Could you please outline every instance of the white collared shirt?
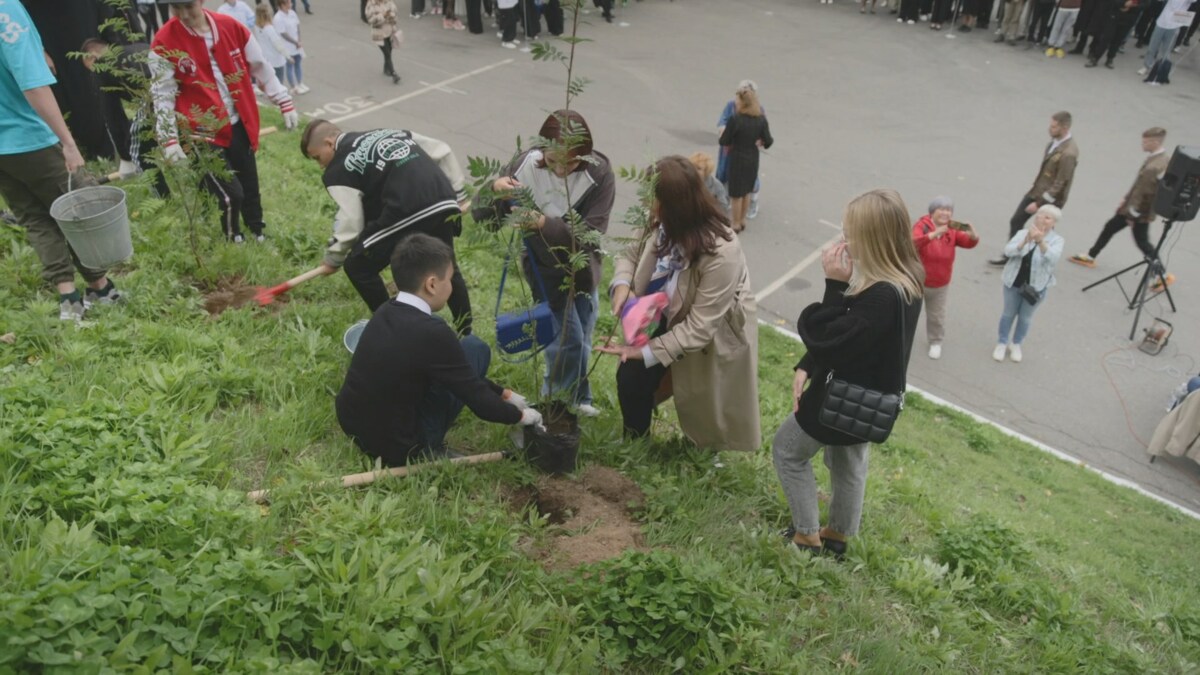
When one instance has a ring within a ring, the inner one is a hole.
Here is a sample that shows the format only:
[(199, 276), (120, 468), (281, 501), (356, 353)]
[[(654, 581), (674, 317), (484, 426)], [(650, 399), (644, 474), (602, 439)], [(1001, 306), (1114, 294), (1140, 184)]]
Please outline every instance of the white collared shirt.
[(402, 291), (397, 294), (395, 299), (398, 302), (415, 308), (430, 316), (432, 315), (432, 311), (430, 305), (423, 299), (416, 295)]
[(1053, 141), (1049, 149), (1046, 154), (1048, 156), (1054, 152), (1060, 145), (1068, 140), (1072, 137), (1069, 132), (1065, 137)]

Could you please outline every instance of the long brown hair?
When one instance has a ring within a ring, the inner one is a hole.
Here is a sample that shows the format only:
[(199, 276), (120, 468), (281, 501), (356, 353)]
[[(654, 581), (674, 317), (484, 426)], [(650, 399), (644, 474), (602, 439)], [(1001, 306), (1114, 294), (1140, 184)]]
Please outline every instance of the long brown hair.
[(846, 295), (856, 295), (878, 282), (890, 283), (903, 293), (906, 303), (923, 296), (924, 269), (913, 243), (907, 208), (898, 192), (891, 189), (876, 189), (860, 195), (852, 200), (846, 207), (843, 224), (845, 238), (850, 243), (853, 256), (853, 269)]
[(687, 260), (694, 263), (703, 255), (710, 255), (715, 252), (720, 240), (732, 241), (733, 235), (728, 218), (708, 189), (696, 168), (688, 159), (676, 154), (659, 159), (653, 170), (656, 181), (654, 193), (658, 206), (658, 217), (667, 237), (654, 252), (660, 257), (668, 255), (673, 244), (679, 246)]

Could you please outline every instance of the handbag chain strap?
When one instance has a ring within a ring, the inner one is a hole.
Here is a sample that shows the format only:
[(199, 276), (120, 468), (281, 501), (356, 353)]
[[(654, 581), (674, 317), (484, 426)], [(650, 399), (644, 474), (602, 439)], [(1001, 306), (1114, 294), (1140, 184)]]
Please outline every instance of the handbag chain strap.
[[(501, 313), (501, 306), (507, 275), (514, 253), (515, 238), (522, 235), (515, 233), (509, 243), (499, 287), (495, 309), (494, 316), (499, 317)], [(539, 271), (537, 261), (527, 239), (520, 237), (529, 256), (534, 278), (541, 296), (545, 301), (549, 300), (542, 278)]]
[[(900, 399), (900, 404), (899, 409), (903, 409), (907, 386), (906, 381), (906, 365), (905, 356), (908, 351), (908, 339), (906, 327), (906, 304), (900, 290), (893, 286), (899, 301), (898, 308), (898, 321), (900, 332), (900, 358), (899, 362), (902, 369), (902, 380), (899, 393)], [(826, 386), (834, 379), (834, 370), (830, 369), (826, 379)]]

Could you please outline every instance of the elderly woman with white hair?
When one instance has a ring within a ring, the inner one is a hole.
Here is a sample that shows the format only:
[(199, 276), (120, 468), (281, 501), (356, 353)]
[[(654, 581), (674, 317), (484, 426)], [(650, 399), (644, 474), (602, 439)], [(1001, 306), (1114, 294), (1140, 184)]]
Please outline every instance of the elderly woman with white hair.
[(993, 352), (993, 360), (1004, 361), (1006, 349), (1012, 362), (1020, 362), (1023, 357), (1021, 345), (1029, 330), (1034, 311), (1045, 299), (1048, 289), (1055, 284), (1054, 268), (1062, 256), (1064, 241), (1054, 230), (1061, 218), (1061, 209), (1047, 203), (1038, 209), (1031, 223), (1013, 237), (1003, 250), (1007, 261), (1002, 274), (1004, 305), (999, 324), (998, 342)]
[(913, 226), (913, 241), (925, 270), (924, 292), (929, 358), (940, 359), (944, 335), (948, 290), (957, 248), (973, 248), (979, 243), (979, 236), (971, 224), (958, 222), (953, 219), (954, 203), (949, 197), (939, 196), (929, 203), (928, 214), (919, 219)]

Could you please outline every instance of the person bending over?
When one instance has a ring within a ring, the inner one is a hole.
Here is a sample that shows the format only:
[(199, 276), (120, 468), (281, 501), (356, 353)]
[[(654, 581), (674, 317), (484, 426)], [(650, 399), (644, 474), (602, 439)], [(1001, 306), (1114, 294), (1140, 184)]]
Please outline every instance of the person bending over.
[(456, 456), (445, 449), (444, 436), (465, 404), (484, 421), (506, 424), (541, 425), (542, 417), (522, 396), (488, 381), (485, 376), (490, 362), (490, 348), (476, 336), (465, 336), (461, 341), (444, 321), (432, 314), (444, 308), (452, 292), (454, 253), (445, 243), (422, 233), (409, 236), (391, 255), (391, 266), (399, 294), (381, 307), (369, 321), (354, 352), (346, 378), (336, 400), (336, 412), (341, 427), (365, 453), (390, 465), (403, 465), (418, 456), (437, 458)]
[[(379, 273), (387, 267), (398, 244), (411, 234), (422, 233), (438, 238), (453, 251), (453, 238), (461, 232), (461, 204), (466, 204), (463, 172), (447, 144), (404, 130), (381, 129), (361, 132), (344, 132), (328, 120), (316, 119), (307, 125), (301, 139), (301, 152), (324, 168), (323, 183), (339, 208), (323, 264), (325, 274), (334, 274), (341, 266), (372, 313), (388, 301), (388, 293)], [(466, 283), (455, 263), (449, 305), (457, 327), (463, 335), (471, 332), (470, 301)]]

